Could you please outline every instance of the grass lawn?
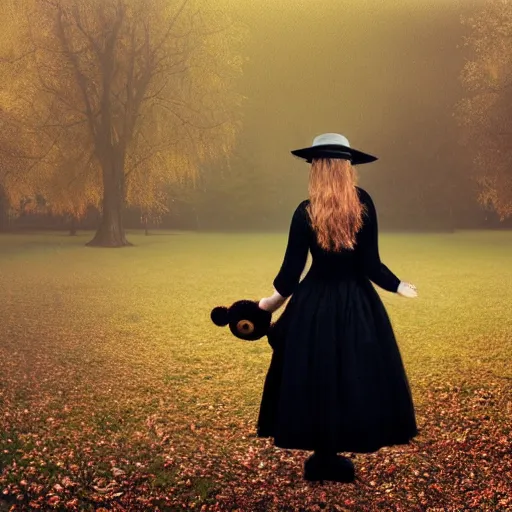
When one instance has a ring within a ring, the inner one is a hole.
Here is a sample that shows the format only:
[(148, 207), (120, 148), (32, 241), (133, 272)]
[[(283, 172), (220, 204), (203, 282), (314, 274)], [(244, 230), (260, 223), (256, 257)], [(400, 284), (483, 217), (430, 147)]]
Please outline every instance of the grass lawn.
[(136, 231), (128, 234), (135, 247), (116, 249), (85, 248), (92, 233), (69, 237), (64, 234), (0, 235), (0, 510), (237, 510), (245, 512), (278, 510), (423, 511), (510, 511), (512, 482), (512, 232), (463, 232), (452, 234), (381, 234), (381, 259), (401, 278), (417, 285), (420, 298), (410, 300), (379, 290), (392, 319), (413, 392), (420, 435), (407, 447), (384, 448), (373, 454), (355, 454), (357, 481), (352, 484), (309, 485), (302, 480), (302, 466), (308, 452), (275, 449), (269, 440), (255, 438), (255, 427), (264, 379), (272, 352), (265, 339), (246, 343), (210, 323), (210, 309), (244, 298), (258, 299), (272, 293), (272, 281), (281, 263), (286, 242), (286, 234), (207, 234), (162, 232), (146, 237)]

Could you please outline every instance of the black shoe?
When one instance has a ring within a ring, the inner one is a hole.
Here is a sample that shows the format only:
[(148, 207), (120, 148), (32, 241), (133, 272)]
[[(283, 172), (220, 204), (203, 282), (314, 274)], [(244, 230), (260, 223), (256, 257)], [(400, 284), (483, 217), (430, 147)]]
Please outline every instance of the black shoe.
[(327, 457), (318, 455), (315, 453), (305, 461), (304, 468), (304, 479), (310, 481), (332, 481), (346, 483), (354, 482), (355, 477), (355, 472), (354, 465), (350, 459), (341, 456), (335, 455)]

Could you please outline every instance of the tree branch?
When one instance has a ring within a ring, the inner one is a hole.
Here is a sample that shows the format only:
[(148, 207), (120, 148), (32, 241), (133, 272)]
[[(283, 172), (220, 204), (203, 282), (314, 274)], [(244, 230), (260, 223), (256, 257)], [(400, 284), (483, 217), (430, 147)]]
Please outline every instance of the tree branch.
[[(80, 177), (84, 175), (88, 171), (88, 167), (91, 163), (94, 158), (94, 150), (89, 152), (90, 153), (86, 163), (85, 163), (81, 172), (75, 175), (72, 179), (67, 185), (67, 187), (69, 187)], [(84, 155), (86, 154), (87, 150), (84, 150), (80, 156), (74, 161), (79, 162)]]
[(34, 54), (36, 51), (35, 47), (32, 49), (15, 58), (10, 58), (0, 57), (0, 63), (14, 64), (15, 63), (20, 61), (29, 56)]
[(229, 122), (231, 120), (227, 119), (225, 120), (215, 124), (207, 126), (200, 126), (186, 119), (185, 119), (181, 116), (174, 110), (164, 104), (160, 105), (165, 109), (172, 113), (175, 116), (182, 121), (183, 124), (186, 124), (198, 129), (203, 130), (209, 130), (223, 125)]
[(154, 49), (154, 53), (158, 52), (167, 40), (175, 24), (182, 13), (189, 0), (184, 0), (173, 17), (171, 19), (169, 23), (169, 27), (159, 43), (158, 43)]
[(80, 120), (67, 123), (51, 123), (53, 124), (45, 123), (38, 126), (41, 128), (59, 128), (66, 129), (81, 125), (87, 122), (85, 118)]
[(82, 96), (86, 110), (85, 114), (87, 118), (88, 123), (93, 139), (97, 139), (97, 129), (95, 123), (95, 118), (93, 111), (87, 92), (87, 80), (84, 74), (81, 72), (77, 57), (72, 53), (69, 42), (66, 36), (62, 18), (64, 17), (61, 9), (59, 6), (57, 17), (57, 34), (66, 52), (68, 58), (72, 65), (78, 85), (82, 93)]
[[(55, 146), (59, 137), (57, 137), (52, 143), (49, 148), (44, 155), (35, 157), (31, 156), (19, 156), (20, 159), (32, 160), (35, 162), (25, 170), (25, 173), (30, 173), (33, 169), (35, 167), (45, 159)], [(13, 171), (7, 171), (4, 175), (4, 179), (10, 175)], [(18, 158), (15, 155), (14, 158)], [(0, 147), (0, 151), (2, 151), (1, 149)]]
[(147, 144), (150, 149), (149, 153), (147, 154), (136, 162), (125, 175), (127, 177), (141, 165), (144, 162), (150, 159), (163, 149), (167, 149), (172, 146), (177, 146), (178, 142), (175, 138), (172, 143), (155, 145), (151, 144), (148, 138), (141, 129), (139, 132), (142, 138)]
[(81, 21), (79, 10), (77, 5), (73, 5), (72, 12), (75, 22), (75, 23), (80, 32), (84, 35), (89, 42), (92, 48), (100, 60), (102, 56), (101, 49), (97, 42), (94, 39), (85, 29)]
[[(114, 55), (115, 45), (117, 38), (125, 17), (125, 6), (118, 1), (117, 15), (108, 38), (106, 39), (104, 51), (101, 58), (102, 84), (103, 86), (102, 95), (100, 103), (101, 107), (101, 126), (100, 135), (101, 139), (97, 141), (98, 147), (102, 149), (106, 145), (115, 146), (119, 141), (119, 137), (116, 135), (113, 124), (111, 99), (110, 97), (112, 89), (113, 70), (116, 60)], [(123, 146), (122, 151), (127, 150)]]

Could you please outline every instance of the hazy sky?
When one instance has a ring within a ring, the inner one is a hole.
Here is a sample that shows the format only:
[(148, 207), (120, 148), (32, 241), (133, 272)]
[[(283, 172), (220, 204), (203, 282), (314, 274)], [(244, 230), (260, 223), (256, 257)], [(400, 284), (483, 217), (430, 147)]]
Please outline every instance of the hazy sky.
[(411, 181), (404, 188), (410, 192), (416, 187), (419, 194), (424, 191), (426, 174), (432, 173), (444, 180), (447, 173), (464, 172), (455, 160), (457, 131), (452, 115), (454, 104), (463, 94), (458, 77), (464, 62), (464, 50), (460, 47), (465, 28), (460, 24), (460, 16), (483, 1), (442, 0), (423, 2), (419, 0), (325, 1), (264, 0), (253, 3), (237, 2), (240, 15), (251, 31), (243, 89), (248, 98), (244, 115), (244, 129), (240, 138), (240, 151), (249, 146), (258, 156), (257, 169), (271, 168), (284, 176), (292, 203), (306, 196), (307, 166), (291, 156), (289, 150), (308, 145), (318, 133), (333, 131), (346, 134), (353, 146), (379, 156), (379, 161), (367, 167), (359, 167), (362, 183), (389, 202), (405, 177)]

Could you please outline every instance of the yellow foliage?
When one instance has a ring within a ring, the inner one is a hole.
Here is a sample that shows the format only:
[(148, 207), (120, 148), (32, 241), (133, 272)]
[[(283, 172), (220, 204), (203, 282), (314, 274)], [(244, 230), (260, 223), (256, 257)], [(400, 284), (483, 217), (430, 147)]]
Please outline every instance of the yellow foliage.
[(468, 94), (457, 104), (457, 117), (464, 130), (464, 138), (475, 155), (475, 162), (478, 173), (476, 179), (480, 187), (480, 202), (495, 209), (502, 220), (512, 215), (512, 151), (509, 143), (512, 138), (512, 105), (510, 101), (510, 94), (512, 90), (512, 48), (510, 44), (512, 37), (512, 2), (500, 0), (486, 0), (481, 10), (475, 16), (463, 19), (463, 23), (468, 27), (469, 33), (465, 44), (473, 51), (473, 58), (467, 62), (461, 74), (461, 81)]
[(27, 0), (20, 2), (12, 0), (6, 7), (10, 28), (0, 37), (0, 70), (10, 78), (0, 86), (0, 109), (23, 124), (25, 132), (24, 151), (36, 156), (26, 180), (31, 192), (43, 194), (53, 212), (81, 216), (89, 205), (101, 205), (104, 176), (114, 176), (120, 167), (123, 173), (120, 182), (128, 204), (161, 211), (165, 201), (165, 185), (179, 179), (194, 180), (204, 162), (230, 154), (240, 125), (238, 114), (242, 99), (236, 89), (244, 61), (241, 55), (245, 34), (213, 0)]

